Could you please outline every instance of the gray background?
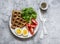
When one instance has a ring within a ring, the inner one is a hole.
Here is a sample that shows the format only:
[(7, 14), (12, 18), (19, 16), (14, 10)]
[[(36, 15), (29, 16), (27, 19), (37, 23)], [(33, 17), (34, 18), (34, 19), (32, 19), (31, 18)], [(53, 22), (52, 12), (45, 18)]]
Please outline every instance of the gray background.
[[(39, 38), (41, 30), (43, 29), (42, 24), (40, 21), (40, 26), (38, 31), (36, 35), (37, 36), (32, 37), (34, 38), (26, 39), (20, 39), (14, 36), (11, 32), (9, 28), (9, 19), (11, 15), (11, 11), (14, 9), (19, 9), (17, 10), (24, 8), (25, 7), (29, 7), (30, 5), (32, 6), (33, 5), (37, 11), (38, 9), (38, 8), (37, 4), (41, 2), (43, 0), (0, 0), (0, 44), (60, 44), (60, 19), (59, 21), (60, 17), (60, 0), (46, 0), (49, 5), (49, 7), (46, 13), (45, 11), (45, 14), (43, 16), (47, 18), (46, 24), (45, 22), (48, 32), (48, 35), (45, 35), (43, 39), (41, 39)], [(30, 1), (30, 2), (29, 3), (29, 1)], [(31, 4), (30, 3), (31, 1)]]

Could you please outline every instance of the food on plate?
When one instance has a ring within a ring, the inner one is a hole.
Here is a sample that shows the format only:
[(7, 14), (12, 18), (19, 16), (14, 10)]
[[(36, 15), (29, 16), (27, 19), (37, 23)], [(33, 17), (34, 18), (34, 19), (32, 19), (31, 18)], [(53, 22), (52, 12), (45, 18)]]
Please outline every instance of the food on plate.
[(21, 35), (22, 34), (22, 30), (20, 28), (16, 28), (15, 31), (15, 32), (17, 35)]
[(28, 22), (33, 18), (36, 19), (37, 15), (37, 14), (33, 8), (31, 7), (23, 9), (22, 10), (22, 18)]
[[(28, 35), (28, 31), (27, 28), (23, 29), (19, 28), (16, 28), (15, 31), (16, 34), (18, 35), (27, 36)], [(24, 35), (22, 35), (22, 34), (23, 34)]]
[[(23, 9), (21, 11), (19, 10), (14, 10), (12, 11), (11, 24), (11, 28), (14, 29), (15, 29), (15, 33), (18, 35), (25, 36), (25, 37), (29, 34), (31, 34), (33, 36), (35, 33), (34, 32), (37, 25), (38, 24), (36, 20), (37, 16), (37, 14), (33, 8), (31, 7)], [(25, 27), (27, 28), (24, 28)]]
[(34, 35), (34, 30), (31, 26), (29, 29), (28, 27), (28, 31), (29, 31), (31, 35)]
[(31, 27), (34, 29), (36, 26), (37, 25), (33, 25), (32, 23)]
[(28, 34), (28, 30), (27, 29), (23, 29), (23, 36), (27, 36)]
[(35, 29), (37, 25), (37, 21), (34, 19), (30, 20), (32, 21), (31, 25), (30, 23), (25, 25), (27, 26), (29, 33), (30, 31), (31, 35), (34, 35), (34, 27)]
[(34, 19), (31, 20), (34, 25), (37, 25), (37, 21)]
[(11, 25), (11, 26), (14, 30), (16, 28), (20, 28), (24, 27), (27, 22), (21, 17), (21, 12), (17, 10), (13, 10), (12, 14)]

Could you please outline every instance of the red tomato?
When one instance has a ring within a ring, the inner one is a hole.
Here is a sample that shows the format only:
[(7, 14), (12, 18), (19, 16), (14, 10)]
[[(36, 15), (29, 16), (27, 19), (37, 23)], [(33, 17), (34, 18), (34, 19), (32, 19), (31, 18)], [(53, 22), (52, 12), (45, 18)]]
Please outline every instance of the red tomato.
[(35, 28), (37, 26), (35, 25), (31, 25), (32, 28)]
[(32, 19), (32, 24), (29, 23), (27, 24), (26, 25), (28, 29), (28, 30), (31, 34), (32, 36), (34, 33), (34, 28), (36, 27), (37, 23), (38, 22), (34, 19)]
[(34, 33), (34, 31), (31, 25), (32, 24), (26, 24), (27, 27), (29, 32), (30, 32), (31, 35), (35, 34)]
[(37, 21), (34, 19), (32, 19), (32, 22), (36, 25), (37, 25)]
[(31, 27), (31, 24), (30, 23), (25, 25), (28, 27)]
[(28, 29), (28, 30), (32, 36), (34, 33), (34, 31), (32, 27)]

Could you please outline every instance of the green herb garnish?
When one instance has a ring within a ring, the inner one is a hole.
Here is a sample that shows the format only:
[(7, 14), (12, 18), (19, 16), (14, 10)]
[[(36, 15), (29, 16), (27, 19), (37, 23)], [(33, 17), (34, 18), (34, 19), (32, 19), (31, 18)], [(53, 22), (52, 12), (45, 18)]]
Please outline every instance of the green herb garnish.
[(28, 22), (33, 18), (36, 19), (37, 15), (37, 14), (32, 7), (30, 7), (28, 8), (22, 9), (22, 18)]

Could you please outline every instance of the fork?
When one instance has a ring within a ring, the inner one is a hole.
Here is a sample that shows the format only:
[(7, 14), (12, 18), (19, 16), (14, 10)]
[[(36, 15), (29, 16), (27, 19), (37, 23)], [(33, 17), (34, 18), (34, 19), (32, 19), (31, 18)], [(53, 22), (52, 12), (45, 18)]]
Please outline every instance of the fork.
[(41, 39), (45, 37), (43, 36), (48, 34), (48, 33), (45, 26), (45, 22), (48, 20), (42, 16), (40, 10), (38, 10), (38, 13), (40, 17), (40, 19), (43, 25), (43, 28), (41, 32), (40, 37)]
[(43, 24), (43, 28), (41, 32), (40, 38), (44, 38), (44, 34), (47, 35), (48, 33), (45, 26), (46, 18), (44, 19), (43, 17), (42, 24)]

